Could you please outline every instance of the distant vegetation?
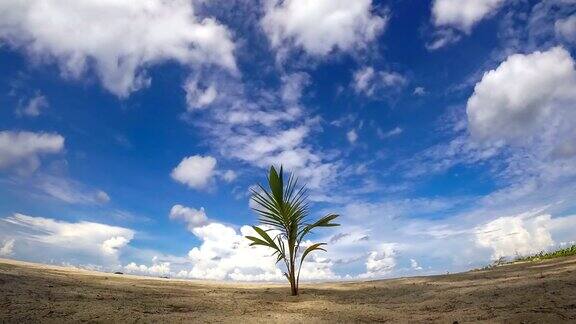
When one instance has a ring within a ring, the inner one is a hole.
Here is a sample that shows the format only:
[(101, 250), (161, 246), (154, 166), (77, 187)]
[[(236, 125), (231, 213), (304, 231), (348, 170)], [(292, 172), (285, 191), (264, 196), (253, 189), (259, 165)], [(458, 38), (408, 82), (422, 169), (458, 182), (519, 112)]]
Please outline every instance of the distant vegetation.
[(542, 251), (536, 254), (528, 256), (518, 256), (512, 260), (508, 261), (506, 258), (502, 257), (495, 261), (491, 264), (483, 268), (483, 270), (489, 269), (503, 265), (512, 264), (522, 262), (529, 262), (538, 261), (557, 258), (571, 256), (576, 256), (576, 244), (569, 247), (548, 252)]
[(556, 258), (561, 257), (572, 256), (576, 255), (576, 245), (572, 245), (572, 246), (554, 251), (550, 252), (546, 252), (542, 251), (539, 253), (531, 256), (521, 257), (516, 258), (516, 259), (510, 263), (536, 261)]

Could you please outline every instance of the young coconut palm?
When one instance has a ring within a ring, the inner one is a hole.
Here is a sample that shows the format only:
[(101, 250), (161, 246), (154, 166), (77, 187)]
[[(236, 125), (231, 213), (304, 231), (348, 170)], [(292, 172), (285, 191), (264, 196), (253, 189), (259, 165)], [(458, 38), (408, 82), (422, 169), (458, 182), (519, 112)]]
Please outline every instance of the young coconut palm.
[[(298, 295), (300, 271), (306, 256), (311, 252), (319, 250), (326, 251), (323, 247), (327, 243), (317, 243), (310, 245), (302, 252), (301, 245), (304, 238), (314, 229), (318, 227), (340, 226), (330, 222), (339, 216), (335, 214), (329, 214), (313, 222), (309, 220), (306, 188), (297, 184), (298, 180), (291, 175), (285, 184), (282, 166), (278, 174), (275, 168), (271, 167), (269, 172), (268, 181), (269, 190), (260, 185), (258, 189), (252, 191), (252, 200), (258, 206), (253, 208), (259, 215), (259, 221), (269, 229), (265, 230), (257, 226), (252, 226), (259, 237), (246, 236), (251, 242), (250, 246), (264, 246), (273, 249), (273, 254), (277, 259), (276, 263), (283, 261), (287, 270), (284, 274), (290, 283), (292, 296)], [(271, 230), (280, 233), (273, 237), (267, 232)]]

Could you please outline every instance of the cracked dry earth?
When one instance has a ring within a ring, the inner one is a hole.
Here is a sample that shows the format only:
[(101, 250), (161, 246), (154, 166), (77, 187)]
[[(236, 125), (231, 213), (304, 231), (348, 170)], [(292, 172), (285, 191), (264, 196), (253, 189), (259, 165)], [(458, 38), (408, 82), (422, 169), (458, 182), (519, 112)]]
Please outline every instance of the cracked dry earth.
[(0, 259), (0, 322), (131, 322), (347, 322), (441, 322), (445, 323), (488, 322), (543, 323), (576, 322), (576, 257), (538, 262), (510, 265), (484, 271), (473, 271), (459, 274), (362, 282), (308, 284), (301, 287), (301, 297), (288, 296), (289, 288), (279, 284), (245, 284), (146, 278), (93, 272)]

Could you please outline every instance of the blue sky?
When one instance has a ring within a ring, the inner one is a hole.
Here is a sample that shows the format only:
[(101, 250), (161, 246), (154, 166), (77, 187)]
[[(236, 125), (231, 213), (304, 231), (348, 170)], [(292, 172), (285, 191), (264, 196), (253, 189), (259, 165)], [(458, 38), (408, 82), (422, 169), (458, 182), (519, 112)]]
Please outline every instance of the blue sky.
[(460, 271), (482, 266), (494, 260), (574, 244), (576, 223), (576, 69), (576, 2), (569, 0), (528, 1), (522, 0), (346, 1), (342, 0), (230, 1), (100, 1), (84, 0), (71, 4), (64, 1), (16, 1), (0, 4), (0, 256), (109, 271), (223, 280), (283, 280), (268, 251), (250, 247), (243, 237), (258, 220), (249, 205), (249, 188), (264, 180), (267, 167), (282, 164), (309, 185), (313, 216), (336, 211), (343, 226), (314, 234), (311, 240), (330, 242), (328, 252), (309, 259), (302, 272), (306, 280), (366, 279)]

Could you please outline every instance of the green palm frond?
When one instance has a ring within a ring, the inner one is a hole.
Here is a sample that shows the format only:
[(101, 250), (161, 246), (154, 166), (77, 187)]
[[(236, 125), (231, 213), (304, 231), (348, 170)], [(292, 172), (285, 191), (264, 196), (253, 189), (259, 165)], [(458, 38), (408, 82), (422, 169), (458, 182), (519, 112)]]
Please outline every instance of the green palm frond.
[(299, 234), (299, 238), (300, 240), (313, 230), (314, 228), (319, 227), (328, 227), (339, 226), (340, 224), (335, 223), (331, 223), (331, 221), (340, 216), (336, 214), (329, 214), (325, 216), (316, 221), (315, 223), (309, 224), (305, 226), (300, 230)]
[(319, 250), (326, 252), (326, 250), (325, 249), (320, 247), (320, 246), (327, 245), (326, 243), (317, 243), (309, 246), (303, 253), (301, 257), (300, 266), (301, 266), (305, 259), (307, 255), (311, 252)]
[(320, 246), (327, 245), (326, 243), (315, 243), (306, 248), (301, 257), (297, 275), (296, 279), (296, 283), (297, 287), (299, 283), (300, 272), (302, 268), (302, 265), (305, 259), (308, 254), (314, 251), (322, 251), (326, 252), (326, 250)]
[(279, 233), (273, 238), (262, 228), (255, 226), (253, 228), (259, 237), (251, 236), (245, 236), (251, 242), (250, 246), (265, 246), (274, 250), (272, 255), (276, 257), (277, 263), (283, 260), (287, 270), (285, 274), (290, 282), (293, 296), (298, 293), (298, 284), (301, 267), (307, 255), (314, 251), (326, 251), (321, 247), (327, 243), (316, 243), (308, 246), (300, 256), (300, 263), (296, 262), (299, 253), (302, 240), (315, 228), (336, 226), (340, 225), (331, 222), (339, 216), (335, 214), (329, 214), (313, 222), (308, 221), (309, 210), (307, 190), (305, 186), (299, 186), (297, 178), (290, 174), (286, 182), (284, 178), (284, 169), (280, 167), (279, 172), (272, 166), (268, 174), (268, 189), (259, 184), (257, 189), (251, 189), (252, 199), (256, 206), (252, 209), (258, 214), (260, 223)]

